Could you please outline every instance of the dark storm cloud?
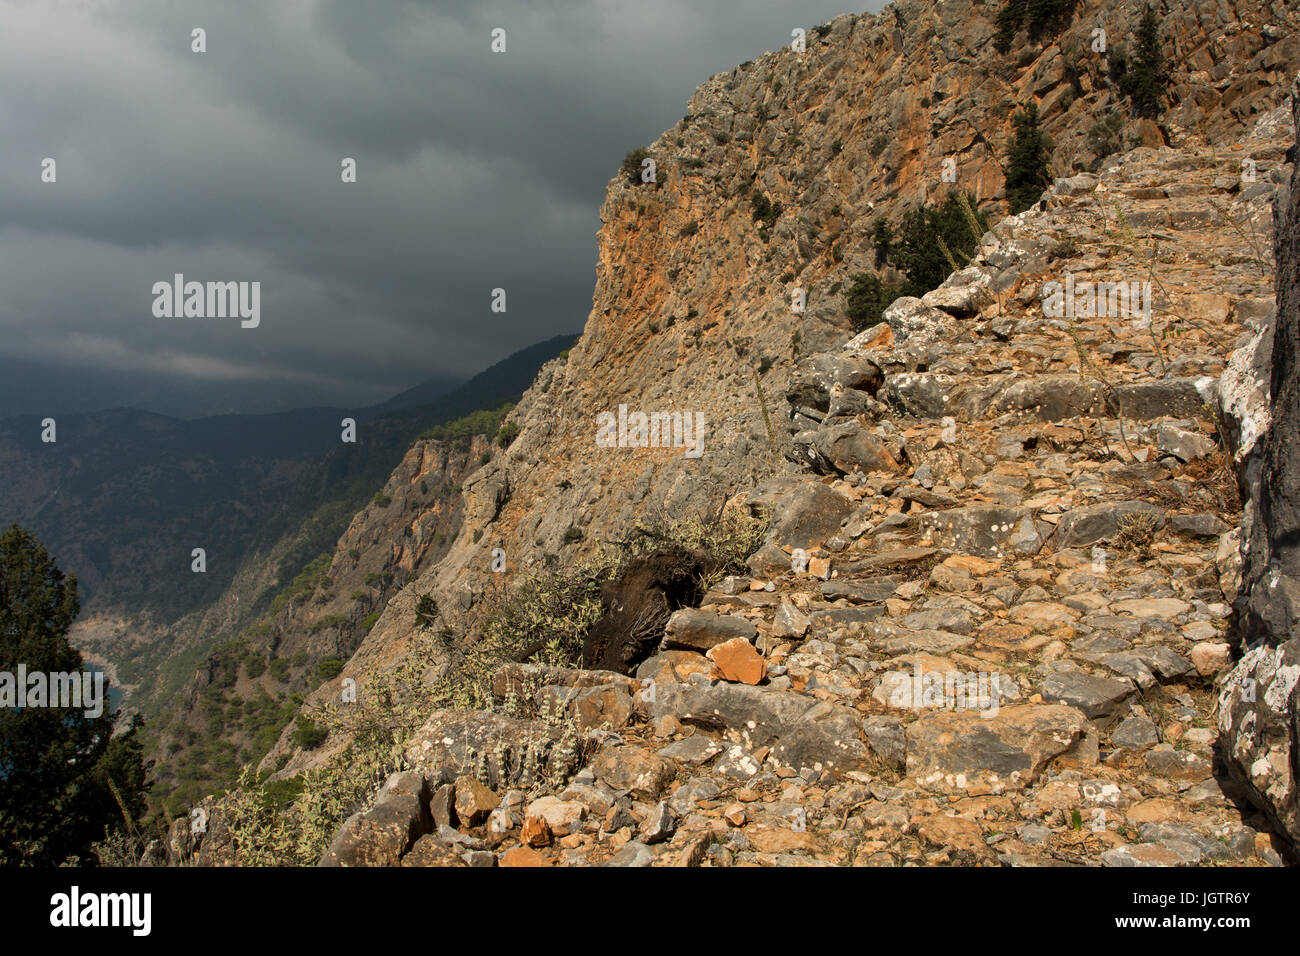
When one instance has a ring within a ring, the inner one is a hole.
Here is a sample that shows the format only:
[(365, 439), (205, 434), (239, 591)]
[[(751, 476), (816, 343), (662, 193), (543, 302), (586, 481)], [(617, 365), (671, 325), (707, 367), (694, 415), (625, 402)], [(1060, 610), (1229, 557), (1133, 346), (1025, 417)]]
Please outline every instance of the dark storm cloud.
[[(466, 375), (521, 347), (582, 326), (590, 307), (598, 214), (605, 184), (628, 149), (651, 141), (683, 115), (688, 96), (707, 76), (788, 42), (793, 26), (808, 28), (844, 12), (840, 0), (697, 2), (576, 2), (430, 3), (341, 0), (203, 3), (0, 0), (0, 360), (57, 361), (115, 370), (184, 373), (197, 383), (246, 379), (324, 388), (339, 402), (378, 400), (431, 375)], [(257, 329), (241, 329), (236, 319), (154, 319), (150, 288), (180, 271), (189, 279), (261, 281), (263, 318)], [(490, 289), (507, 288), (509, 312), (489, 312)], [(340, 160), (357, 159), (358, 184), (340, 183)], [(57, 160), (58, 184), (40, 183), (40, 162)], [(507, 30), (507, 53), (488, 50), (493, 27)], [(192, 28), (207, 30), (207, 54), (190, 52)]]

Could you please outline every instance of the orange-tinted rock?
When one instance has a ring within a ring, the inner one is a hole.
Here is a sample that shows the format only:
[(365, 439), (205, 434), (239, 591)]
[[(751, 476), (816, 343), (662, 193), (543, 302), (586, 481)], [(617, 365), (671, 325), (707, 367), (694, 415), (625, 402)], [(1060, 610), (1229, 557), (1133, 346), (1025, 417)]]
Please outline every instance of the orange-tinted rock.
[(754, 685), (760, 683), (766, 675), (766, 661), (756, 650), (750, 642), (742, 638), (738, 638), (721, 643), (710, 649), (706, 656), (715, 663), (710, 676), (717, 679)]
[(528, 815), (523, 824), (520, 837), (525, 846), (536, 848), (546, 847), (551, 843), (553, 836), (550, 825), (544, 817), (537, 815)]
[(508, 851), (500, 857), (498, 865), (502, 867), (547, 867), (551, 865), (544, 856), (532, 849), (521, 846)]

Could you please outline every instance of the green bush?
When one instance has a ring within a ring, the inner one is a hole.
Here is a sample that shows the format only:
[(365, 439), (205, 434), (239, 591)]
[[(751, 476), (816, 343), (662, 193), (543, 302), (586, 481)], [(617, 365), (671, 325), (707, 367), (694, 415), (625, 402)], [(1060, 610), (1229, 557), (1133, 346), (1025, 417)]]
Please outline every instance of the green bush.
[(875, 263), (877, 267), (889, 263), (894, 243), (894, 233), (888, 219), (882, 216), (873, 223), (871, 238), (875, 256)]
[(345, 661), (337, 657), (326, 657), (321, 660), (318, 665), (317, 670), (318, 677), (323, 681), (329, 681), (339, 674), (345, 665)]
[(363, 631), (368, 633), (377, 621), (381, 615), (381, 612), (373, 612), (365, 617), (362, 622)]
[(639, 147), (626, 154), (621, 166), (621, 169), (630, 185), (635, 186), (642, 185), (641, 177), (643, 160), (652, 156), (646, 147)]
[(772, 203), (765, 194), (755, 189), (751, 195), (752, 217), (762, 227), (770, 228), (780, 216), (782, 209), (780, 202)]
[(1102, 159), (1119, 151), (1123, 147), (1122, 139), (1123, 119), (1120, 113), (1112, 111), (1090, 127), (1087, 133), (1087, 146), (1098, 158)]
[(321, 553), (303, 568), (290, 584), (275, 595), (270, 604), (269, 610), (272, 615), (277, 614), (291, 603), (304, 603), (314, 591), (328, 581), (328, 573), (333, 557), (328, 553)]
[(463, 450), (469, 447), (469, 439), (475, 435), (491, 436), (499, 433), (504, 418), (514, 407), (513, 403), (507, 403), (494, 410), (478, 410), (453, 421), (428, 429), (419, 436), (419, 440), (432, 440), (450, 442), (456, 447)]
[(267, 663), (266, 659), (262, 654), (251, 653), (244, 658), (244, 668), (247, 675), (250, 679), (255, 679), (261, 676), (267, 670)]
[(295, 721), (295, 727), (292, 737), (295, 744), (305, 750), (313, 750), (320, 746), (328, 736), (328, 729), (319, 725), (311, 718), (300, 714)]
[(507, 448), (519, 434), (521, 428), (514, 422), (503, 422), (496, 435), (496, 442), (502, 448)]
[(372, 500), (374, 504), (380, 507), (386, 507), (390, 504), (392, 500), (390, 496), (381, 491), (375, 494)]
[(863, 331), (881, 322), (884, 309), (900, 295), (896, 288), (885, 288), (879, 276), (869, 273), (861, 273), (852, 277), (846, 298), (847, 314), (852, 324), (852, 329), (855, 333)]
[[(654, 159), (654, 155), (643, 146), (639, 146), (623, 158), (623, 163), (620, 167), (627, 178), (629, 186), (640, 186), (646, 184), (641, 182), (641, 164), (643, 160)], [(667, 177), (659, 163), (655, 160), (655, 186), (662, 186)]]
[(429, 627), (436, 621), (439, 611), (436, 601), (431, 595), (425, 594), (418, 599), (415, 611), (417, 627)]
[(975, 209), (973, 197), (968, 194), (950, 193), (942, 204), (936, 207), (927, 204), (907, 212), (898, 226), (891, 253), (892, 262), (906, 275), (907, 281), (899, 290), (900, 294), (919, 296), (937, 287), (956, 268), (960, 268), (974, 251), (988, 226), (987, 219)]
[(310, 624), (307, 629), (309, 634), (315, 634), (328, 629), (344, 627), (350, 622), (350, 618), (345, 615), (337, 614), (323, 616), (317, 619)]

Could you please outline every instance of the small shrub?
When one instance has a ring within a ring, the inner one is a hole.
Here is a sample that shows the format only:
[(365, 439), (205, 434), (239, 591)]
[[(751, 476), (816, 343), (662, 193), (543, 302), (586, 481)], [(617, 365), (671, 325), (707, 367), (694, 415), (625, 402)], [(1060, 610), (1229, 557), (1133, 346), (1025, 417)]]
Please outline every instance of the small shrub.
[(319, 725), (312, 718), (300, 715), (296, 718), (292, 741), (300, 748), (306, 750), (313, 750), (320, 746), (328, 736), (328, 729)]
[(884, 286), (879, 276), (869, 273), (861, 273), (852, 277), (846, 298), (846, 311), (855, 333), (863, 331), (881, 323), (884, 309), (898, 297), (898, 290)]
[(1092, 125), (1087, 132), (1087, 143), (1089, 150), (1101, 159), (1120, 151), (1123, 145), (1122, 140), (1123, 119), (1120, 113), (1112, 111)]
[(1119, 530), (1115, 538), (1115, 543), (1118, 548), (1131, 552), (1141, 558), (1149, 557), (1159, 523), (1152, 513), (1140, 511), (1123, 515), (1119, 521)]
[(415, 612), (417, 626), (424, 628), (432, 625), (436, 621), (439, 611), (436, 601), (431, 595), (425, 594), (418, 599)]
[(318, 665), (317, 670), (318, 677), (323, 681), (329, 681), (339, 674), (344, 667), (345, 661), (336, 657), (326, 657), (321, 660)]
[(502, 448), (507, 448), (520, 433), (520, 426), (514, 422), (503, 422), (498, 431), (496, 437), (497, 444)]
[(771, 227), (781, 215), (782, 207), (780, 203), (772, 203), (766, 195), (756, 189), (751, 196), (752, 214), (753, 220), (759, 223), (761, 227)]
[(644, 160), (651, 157), (649, 150), (643, 147), (639, 147), (626, 154), (621, 166), (622, 171), (627, 179), (629, 185), (636, 186), (642, 185), (642, 164)]

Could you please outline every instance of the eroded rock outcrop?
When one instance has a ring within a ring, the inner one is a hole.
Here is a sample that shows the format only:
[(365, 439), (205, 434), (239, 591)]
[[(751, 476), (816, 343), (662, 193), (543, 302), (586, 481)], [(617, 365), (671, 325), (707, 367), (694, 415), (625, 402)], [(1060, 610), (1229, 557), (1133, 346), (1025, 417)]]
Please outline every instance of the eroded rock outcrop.
[[(1273, 79), (1299, 65), (1293, 12), (1269, 4), (1171, 5), (1164, 29), (1176, 47), (1171, 104), (1162, 124), (1143, 121), (1140, 145), (1096, 161), (1082, 148), (1091, 124), (1115, 103), (1082, 42), (1098, 15), (1125, 21), (1118, 3), (1087, 4), (1060, 39), (1021, 47), (991, 68), (989, 10), (960, 1), (898, 4), (876, 17), (838, 17), (801, 58), (782, 50), (707, 81), (691, 100), (689, 117), (650, 146), (666, 174), (661, 185), (612, 182), (604, 205), (595, 304), (579, 346), (545, 371), (514, 413), (522, 431), (507, 453), (466, 479), (464, 525), (448, 555), (394, 599), (344, 672), (362, 679), (399, 658), (412, 636), (415, 595), (432, 593), (467, 631), (487, 586), (492, 548), (506, 553), (510, 575), (580, 555), (646, 514), (718, 514), (724, 502), (772, 508), (768, 533), (742, 576), (726, 579), (666, 620), (661, 645), (634, 673), (503, 667), (490, 710), (433, 713), (405, 757), (429, 789), (433, 828), (400, 853), (403, 865), (455, 859), (473, 865), (989, 864), (1189, 865), (1224, 860), (1280, 863), (1268, 826), (1216, 771), (1213, 679), (1223, 673), (1237, 573), (1235, 481), (1217, 445), (1220, 383), (1238, 376), (1223, 404), (1248, 405), (1249, 370), (1226, 365), (1237, 339), (1254, 335), (1274, 291), (1266, 262), (1274, 186), (1293, 175), (1285, 152), (1294, 134)], [(970, 260), (934, 294), (893, 304), (882, 327), (853, 335), (840, 289), (851, 274), (872, 268), (869, 224), (930, 194), (943, 156), (958, 156), (959, 182), (996, 207), (1002, 185), (996, 159), (1007, 124), (994, 107), (1034, 99), (1042, 106), (1063, 173), (1034, 208), (996, 222)], [(688, 459), (681, 448), (596, 449), (594, 416), (617, 408), (702, 410), (708, 426), (703, 456)], [(1047, 314), (1043, 288), (1066, 274), (1152, 282), (1154, 315)], [(436, 823), (466, 779), (476, 824)], [(810, 293), (805, 313), (789, 309), (794, 285)], [(755, 186), (777, 212), (756, 216)], [(1243, 181), (1241, 157), (1251, 157), (1258, 181)]]
[[(1249, 340), (1236, 355), (1233, 377), (1225, 382), (1225, 392), (1235, 398), (1239, 455), (1238, 466), (1245, 506), (1241, 537), (1240, 593), (1237, 598), (1237, 636), (1242, 657), (1227, 680), (1222, 695), (1220, 724), (1229, 768), (1293, 843), (1300, 843), (1300, 179), (1294, 173), (1278, 197), (1275, 248), (1277, 294), (1274, 320)], [(1292, 88), (1293, 116), (1300, 118), (1300, 80)]]

